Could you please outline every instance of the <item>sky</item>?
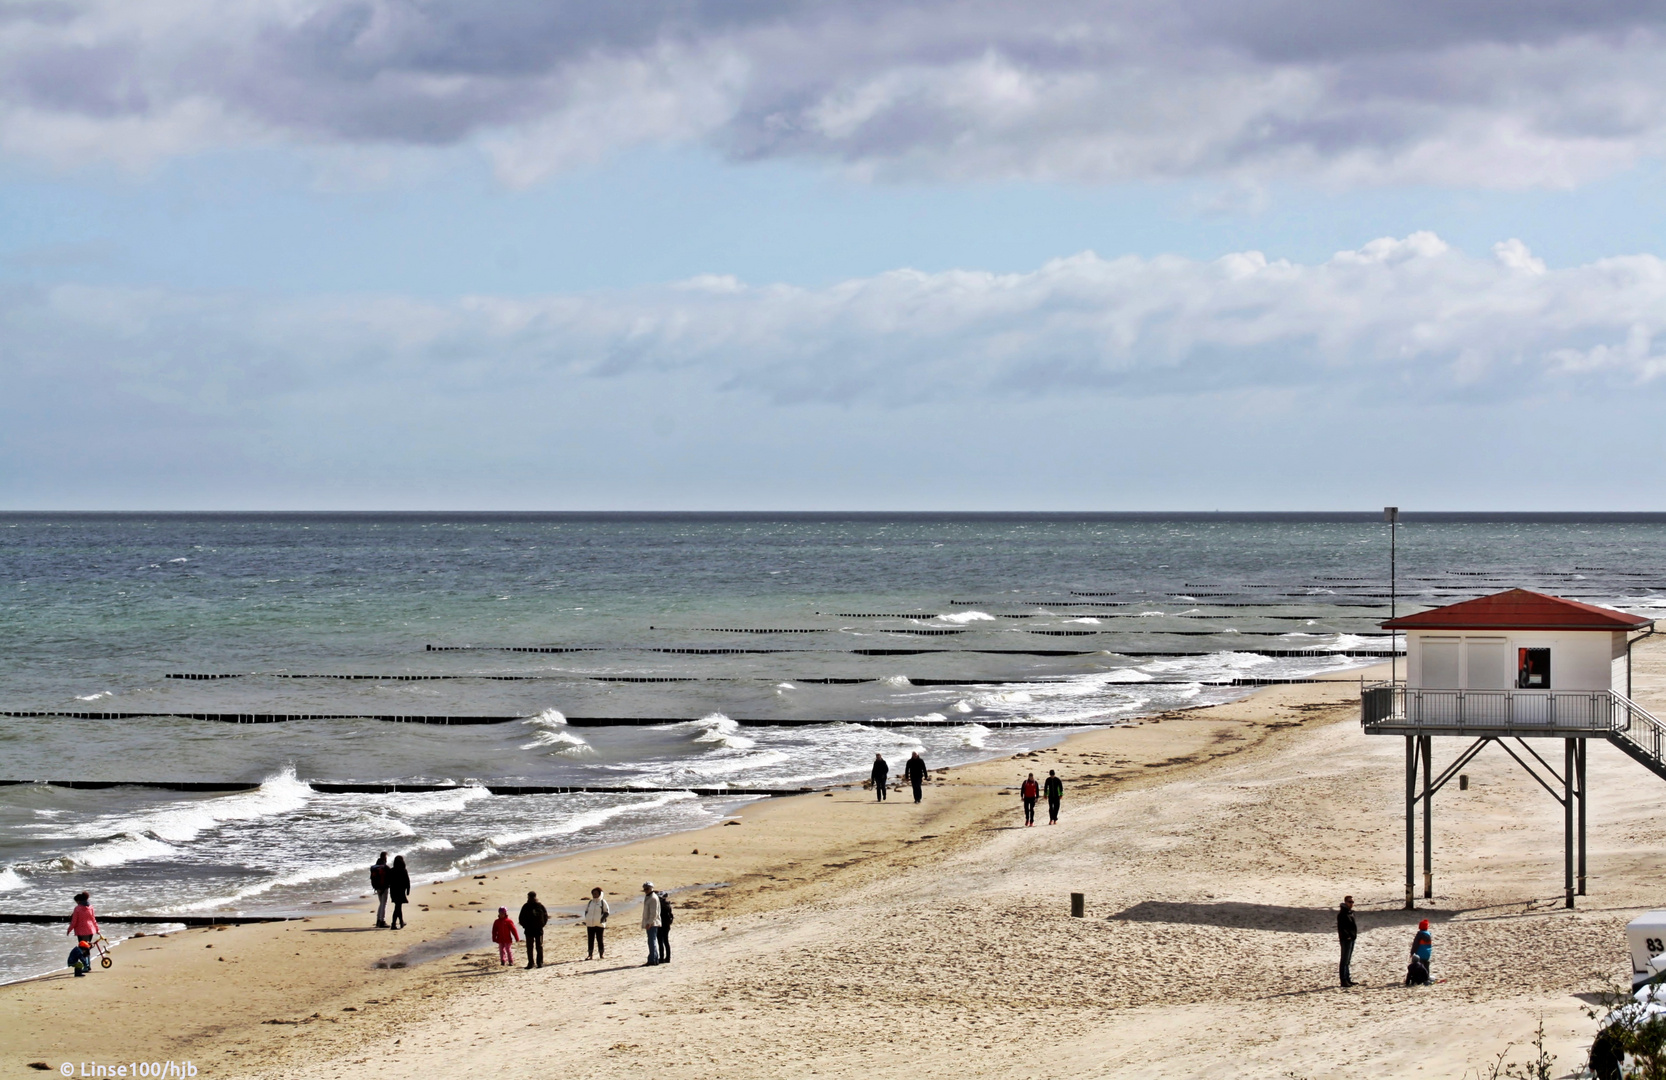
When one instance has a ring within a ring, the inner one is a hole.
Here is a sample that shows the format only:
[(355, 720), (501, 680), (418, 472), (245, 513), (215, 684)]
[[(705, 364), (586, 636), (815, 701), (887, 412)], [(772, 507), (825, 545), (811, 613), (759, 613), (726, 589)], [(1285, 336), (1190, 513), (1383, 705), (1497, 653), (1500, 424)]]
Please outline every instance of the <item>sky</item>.
[(0, 509), (941, 510), (1662, 509), (1666, 459), (1658, 450), (1666, 395), (1666, 7), (1632, 0), (1139, 0), (1010, 2), (718, 0), (244, 0), (11, 0), (0, 6)]

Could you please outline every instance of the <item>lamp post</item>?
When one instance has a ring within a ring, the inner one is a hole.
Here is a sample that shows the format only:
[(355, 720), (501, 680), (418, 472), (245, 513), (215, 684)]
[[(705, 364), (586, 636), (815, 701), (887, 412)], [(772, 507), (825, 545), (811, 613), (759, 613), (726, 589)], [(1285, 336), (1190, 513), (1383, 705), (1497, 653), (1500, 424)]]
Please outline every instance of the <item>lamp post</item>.
[[(1399, 507), (1384, 507), (1384, 519), (1390, 524), (1391, 540), (1390, 584), (1391, 592), (1391, 623), (1397, 616), (1396, 561), (1396, 529), (1399, 516)], [(1391, 630), (1391, 686), (1397, 682), (1397, 645), (1398, 639), (1397, 630)]]

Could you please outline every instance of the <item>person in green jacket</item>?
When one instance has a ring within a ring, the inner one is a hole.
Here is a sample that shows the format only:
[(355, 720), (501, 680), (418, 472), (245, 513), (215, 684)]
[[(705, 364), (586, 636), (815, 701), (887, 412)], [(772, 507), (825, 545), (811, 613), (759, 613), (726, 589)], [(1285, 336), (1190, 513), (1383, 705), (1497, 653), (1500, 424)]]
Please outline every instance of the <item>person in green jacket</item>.
[(1063, 792), (1062, 780), (1058, 778), (1054, 770), (1049, 770), (1048, 777), (1044, 784), (1044, 793), (1047, 799), (1050, 825), (1057, 823)]

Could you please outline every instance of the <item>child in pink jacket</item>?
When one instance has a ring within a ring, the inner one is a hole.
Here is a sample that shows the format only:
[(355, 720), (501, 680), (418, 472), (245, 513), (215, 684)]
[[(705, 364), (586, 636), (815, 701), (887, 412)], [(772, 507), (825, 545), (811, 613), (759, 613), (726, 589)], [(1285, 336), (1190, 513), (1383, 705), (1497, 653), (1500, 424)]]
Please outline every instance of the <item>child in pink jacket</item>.
[(511, 965), (515, 963), (513, 949), (513, 945), (520, 940), (518, 931), (509, 916), (506, 908), (500, 907), (498, 917), (492, 927), (492, 940), (499, 945), (500, 961), (502, 965)]

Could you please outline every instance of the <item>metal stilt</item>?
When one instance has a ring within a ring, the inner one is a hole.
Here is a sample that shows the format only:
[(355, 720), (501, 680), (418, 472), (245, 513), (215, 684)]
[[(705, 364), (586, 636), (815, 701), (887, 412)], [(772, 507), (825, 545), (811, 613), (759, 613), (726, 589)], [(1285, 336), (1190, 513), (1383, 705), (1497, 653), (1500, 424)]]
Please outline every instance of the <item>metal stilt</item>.
[(1415, 844), (1416, 767), (1418, 738), (1406, 735), (1406, 768), (1405, 791), (1406, 833), (1406, 857), (1405, 910), (1414, 910)]
[(1563, 778), (1564, 794), (1563, 798), (1565, 825), (1565, 906), (1571, 909), (1575, 904), (1575, 861), (1574, 846), (1575, 834), (1574, 805), (1575, 739), (1569, 738), (1564, 740), (1565, 745)]
[(1587, 803), (1588, 791), (1586, 779), (1586, 768), (1588, 745), (1587, 740), (1579, 740), (1576, 746), (1578, 811), (1577, 891), (1579, 895), (1586, 895), (1587, 857)]
[(1423, 869), (1424, 873), (1423, 894), (1425, 898), (1432, 898), (1432, 799), (1433, 795), (1432, 778), (1432, 736), (1423, 736), (1421, 749), (1423, 781)]

